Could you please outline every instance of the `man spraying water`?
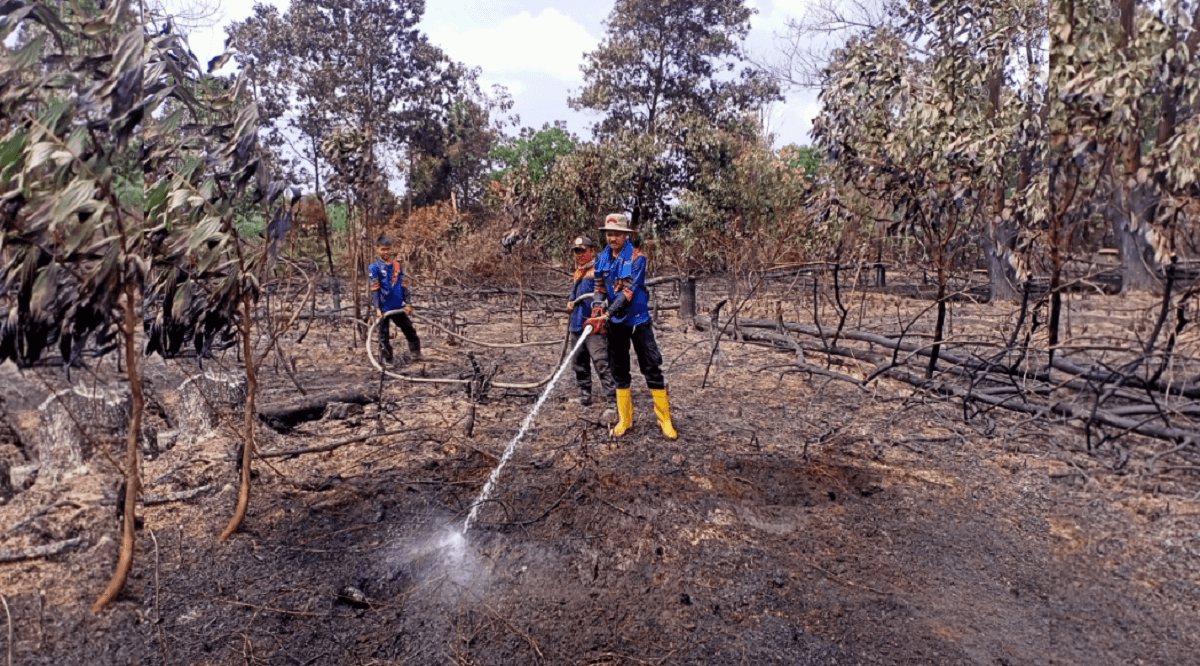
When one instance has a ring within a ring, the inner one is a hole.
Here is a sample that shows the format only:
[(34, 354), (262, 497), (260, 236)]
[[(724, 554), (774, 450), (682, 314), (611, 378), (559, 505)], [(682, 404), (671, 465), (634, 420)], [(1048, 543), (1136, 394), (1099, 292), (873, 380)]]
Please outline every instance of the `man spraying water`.
[(647, 257), (630, 242), (630, 236), (636, 232), (628, 226), (626, 215), (618, 213), (608, 215), (602, 228), (606, 235), (607, 245), (597, 257), (595, 267), (596, 287), (591, 318), (586, 321), (596, 332), (607, 334), (609, 360), (615, 384), (619, 421), (611, 433), (616, 437), (624, 435), (633, 424), (631, 388), (630, 345), (634, 348), (640, 369), (654, 397), (655, 414), (663, 434), (674, 441), (678, 436), (672, 424), (664, 374), (661, 369), (662, 357), (656, 341), (648, 305), (649, 295), (646, 283)]

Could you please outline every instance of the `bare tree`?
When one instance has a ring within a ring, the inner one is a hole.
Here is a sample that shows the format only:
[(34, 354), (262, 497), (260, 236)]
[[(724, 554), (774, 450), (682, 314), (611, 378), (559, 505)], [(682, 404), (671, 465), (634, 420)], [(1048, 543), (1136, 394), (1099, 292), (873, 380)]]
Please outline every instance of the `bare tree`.
[(896, 14), (899, 0), (816, 0), (806, 5), (805, 14), (786, 20), (786, 33), (776, 36), (777, 56), (757, 63), (778, 80), (784, 88), (819, 90), (822, 82), (822, 72), (831, 64), (835, 51), (845, 45), (846, 41), (853, 36), (875, 31), (889, 24)]
[[(160, 31), (165, 29), (172, 33), (186, 35), (214, 27), (224, 19), (221, 0), (151, 0), (145, 4), (145, 11), (148, 18), (158, 25)], [(170, 27), (165, 26), (168, 22)]]

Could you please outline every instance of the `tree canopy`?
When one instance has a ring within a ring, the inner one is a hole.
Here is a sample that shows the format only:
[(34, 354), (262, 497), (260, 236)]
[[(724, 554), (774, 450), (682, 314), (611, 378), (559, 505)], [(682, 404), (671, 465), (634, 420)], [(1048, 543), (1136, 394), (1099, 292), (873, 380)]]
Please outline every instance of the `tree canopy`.
[(694, 163), (689, 164), (686, 154), (686, 137), (694, 128), (734, 126), (780, 96), (774, 80), (744, 61), (743, 45), (754, 11), (742, 0), (618, 0), (606, 21), (606, 36), (596, 50), (585, 56), (583, 89), (569, 101), (573, 109), (597, 111), (603, 117), (593, 126), (595, 138), (602, 141), (622, 141), (643, 135), (653, 139), (637, 157), (638, 164), (629, 187), (627, 206), (632, 210), (634, 223), (654, 225), (667, 219), (670, 201), (698, 173)]
[(308, 144), (294, 147), (311, 165), (319, 188), (319, 170), (324, 158), (318, 144), (339, 126), (363, 134), (374, 170), (386, 169), (385, 152), (395, 157), (405, 146), (416, 146), (427, 152), (443, 151), (446, 138), (442, 130), (462, 92), (462, 84), (473, 73), (448, 58), (418, 27), (425, 8), (424, 0), (295, 0), (283, 14), (270, 5), (257, 4), (251, 17), (226, 28), (232, 44), (244, 53), (244, 63), (250, 66), (255, 85), (264, 101), (266, 123), (272, 128), (271, 140), (277, 145), (289, 141), (289, 132), (304, 138)]
[(529, 127), (522, 128), (516, 137), (506, 137), (493, 147), (490, 154), (491, 159), (495, 161), (497, 169), (492, 173), (492, 179), (501, 179), (515, 169), (527, 169), (530, 182), (539, 183), (549, 175), (557, 159), (575, 150), (580, 144), (579, 139), (568, 132), (564, 123), (557, 123), (553, 126), (547, 123), (539, 131)]

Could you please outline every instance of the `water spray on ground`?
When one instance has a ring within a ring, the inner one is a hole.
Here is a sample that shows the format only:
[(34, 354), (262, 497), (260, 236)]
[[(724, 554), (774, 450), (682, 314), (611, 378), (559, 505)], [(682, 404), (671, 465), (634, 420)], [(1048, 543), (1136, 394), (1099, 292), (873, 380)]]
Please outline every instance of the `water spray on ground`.
[[(476, 519), (479, 509), (491, 496), (500, 473), (514, 451), (516, 446), (525, 433), (572, 358), (585, 341), (592, 331), (591, 325), (585, 327), (576, 345), (564, 359), (562, 364), (549, 382), (541, 395), (523, 422), (518, 432), (507, 446), (498, 464), (489, 477), (481, 492), (474, 502), (459, 534), (459, 544)], [(449, 546), (453, 540), (453, 535), (446, 540)]]

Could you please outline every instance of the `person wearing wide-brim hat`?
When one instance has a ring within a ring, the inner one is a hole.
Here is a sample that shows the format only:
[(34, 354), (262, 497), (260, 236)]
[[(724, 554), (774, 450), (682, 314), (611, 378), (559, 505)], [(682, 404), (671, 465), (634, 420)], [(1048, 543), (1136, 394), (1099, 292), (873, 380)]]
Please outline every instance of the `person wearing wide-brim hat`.
[(601, 230), (605, 233), (607, 244), (596, 257), (594, 270), (596, 288), (591, 316), (584, 324), (593, 326), (593, 332), (606, 334), (608, 341), (608, 356), (616, 388), (616, 400), (619, 420), (611, 434), (621, 437), (632, 425), (631, 370), (629, 349), (631, 344), (637, 356), (639, 368), (654, 396), (655, 414), (664, 435), (672, 440), (678, 436), (672, 424), (665, 380), (662, 370), (662, 356), (656, 341), (648, 305), (649, 295), (646, 285), (647, 257), (630, 242), (630, 235), (635, 233), (624, 214), (616, 213), (607, 216)]

